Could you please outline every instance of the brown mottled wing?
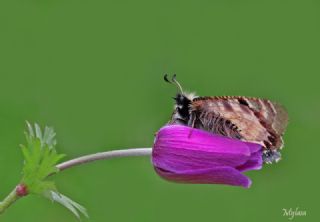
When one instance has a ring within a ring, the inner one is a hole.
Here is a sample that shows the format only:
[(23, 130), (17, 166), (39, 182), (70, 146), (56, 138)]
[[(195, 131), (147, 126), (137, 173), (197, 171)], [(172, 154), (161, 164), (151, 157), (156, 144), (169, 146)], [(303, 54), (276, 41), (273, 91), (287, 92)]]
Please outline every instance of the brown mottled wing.
[(288, 114), (284, 107), (281, 105), (277, 103), (272, 103), (276, 111), (276, 113), (273, 123), (272, 121), (272, 126), (276, 131), (278, 134), (283, 135), (286, 128), (288, 124)]
[[(279, 104), (273, 103), (265, 99), (252, 98), (233, 96), (227, 97), (201, 97), (194, 99), (191, 105), (191, 115), (194, 116), (194, 121), (201, 123), (204, 129), (210, 131), (235, 138), (238, 138), (236, 133), (240, 134), (240, 138), (246, 141), (254, 142), (262, 144), (264, 147), (272, 149), (278, 149), (282, 147), (282, 137), (288, 121), (287, 112)], [(223, 124), (223, 130), (221, 130), (221, 124)], [(207, 124), (212, 122), (215, 124)]]

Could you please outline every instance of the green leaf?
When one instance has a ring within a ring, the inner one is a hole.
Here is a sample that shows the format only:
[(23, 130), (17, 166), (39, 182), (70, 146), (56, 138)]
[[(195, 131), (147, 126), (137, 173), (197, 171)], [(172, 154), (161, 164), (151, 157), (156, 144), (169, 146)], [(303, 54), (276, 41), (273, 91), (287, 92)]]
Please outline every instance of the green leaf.
[(27, 126), (28, 130), (25, 134), (26, 134), (27, 144), (26, 146), (22, 145), (21, 147), (25, 160), (23, 168), (23, 174), (22, 183), (28, 185), (28, 189), (30, 193), (40, 194), (43, 189), (39, 189), (39, 184), (44, 181), (50, 174), (58, 172), (56, 165), (65, 155), (57, 153), (55, 147), (56, 143), (54, 130), (50, 127), (45, 127), (44, 133), (38, 124), (34, 124), (34, 129), (31, 124), (27, 122)]
[(47, 198), (51, 200), (59, 203), (65, 207), (69, 210), (79, 219), (80, 219), (80, 213), (87, 217), (88, 219), (88, 215), (86, 209), (81, 205), (72, 200), (66, 196), (61, 194), (61, 193), (54, 191), (50, 190), (46, 195)]
[(38, 194), (50, 199), (61, 204), (71, 211), (77, 218), (80, 218), (80, 213), (88, 217), (87, 213), (84, 207), (58, 192), (54, 182), (47, 180), (48, 176), (59, 171), (56, 165), (66, 154), (59, 154), (54, 147), (56, 146), (55, 131), (50, 127), (45, 127), (43, 132), (38, 124), (34, 124), (34, 127), (27, 121), (27, 132), (25, 132), (27, 143), (27, 145), (21, 145), (22, 152), (24, 158), (23, 175), (21, 183), (26, 185), (30, 194)]

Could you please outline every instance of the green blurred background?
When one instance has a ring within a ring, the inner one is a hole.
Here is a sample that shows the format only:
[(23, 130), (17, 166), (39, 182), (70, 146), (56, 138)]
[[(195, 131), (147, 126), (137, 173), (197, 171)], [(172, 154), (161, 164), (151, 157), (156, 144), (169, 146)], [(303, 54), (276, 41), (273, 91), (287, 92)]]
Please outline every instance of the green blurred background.
[[(187, 185), (170, 183), (162, 180), (154, 172), (149, 158), (143, 157), (102, 161), (70, 169), (54, 177), (60, 191), (86, 206), (90, 215), (90, 221), (289, 221), (283, 214), (283, 208), (299, 208), (307, 212), (307, 217), (296, 217), (294, 221), (316, 221), (320, 216), (318, 211), (319, 183), (318, 163), (320, 151), (318, 143), (320, 105), (319, 101), (320, 1), (282, 0), (257, 1), (251, 0), (187, 1), (172, 0), (154, 1), (138, 0), (134, 1), (122, 0), (0, 0), (0, 200), (6, 195), (21, 178), (22, 156), (18, 145), (25, 142), (23, 133), (26, 120), (54, 126), (57, 132), (58, 151), (68, 154), (67, 158), (100, 151), (133, 147), (152, 146), (154, 132), (167, 121), (171, 113), (175, 88), (165, 83), (162, 78), (164, 73), (176, 73), (184, 88), (202, 95), (239, 95), (265, 97), (281, 102), (289, 110), (290, 122), (285, 138), (286, 145), (283, 151), (283, 160), (279, 163), (247, 174), (253, 179), (252, 189), (213, 185)], [(0, 217), (1, 221), (9, 222), (22, 221), (78, 221), (67, 210), (40, 197), (32, 196), (20, 200)]]

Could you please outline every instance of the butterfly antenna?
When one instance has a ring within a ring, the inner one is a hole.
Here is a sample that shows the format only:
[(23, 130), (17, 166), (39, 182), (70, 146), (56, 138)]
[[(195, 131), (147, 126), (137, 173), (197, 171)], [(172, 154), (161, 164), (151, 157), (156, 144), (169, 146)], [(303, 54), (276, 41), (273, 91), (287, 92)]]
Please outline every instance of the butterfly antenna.
[(172, 78), (172, 82), (176, 85), (182, 94), (183, 94), (183, 90), (181, 86), (177, 80), (176, 79), (176, 74), (174, 74)]
[(164, 76), (164, 80), (169, 83), (172, 84), (176, 85), (180, 92), (183, 94), (183, 91), (181, 86), (177, 80), (176, 79), (176, 74), (174, 74), (171, 81), (168, 79), (168, 74), (165, 74)]
[(164, 78), (165, 81), (171, 84), (173, 83), (169, 81), (168, 78), (168, 74), (165, 74), (163, 78)]

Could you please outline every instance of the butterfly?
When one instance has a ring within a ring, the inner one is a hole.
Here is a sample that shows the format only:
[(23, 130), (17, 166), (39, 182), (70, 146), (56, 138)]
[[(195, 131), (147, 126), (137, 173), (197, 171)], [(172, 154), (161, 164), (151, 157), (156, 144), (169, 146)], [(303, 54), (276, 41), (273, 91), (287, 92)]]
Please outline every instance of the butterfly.
[(265, 163), (270, 163), (277, 162), (281, 159), (281, 155), (280, 151), (283, 146), (283, 141), (282, 137), (288, 124), (288, 114), (284, 107), (278, 103), (265, 99), (241, 96), (197, 96), (194, 94), (185, 93), (176, 78), (174, 74), (170, 82), (166, 73), (164, 80), (169, 83), (176, 85), (179, 91), (174, 98), (175, 102), (174, 110), (171, 117), (169, 124), (179, 124), (188, 126), (232, 138), (248, 142), (259, 143), (263, 148), (263, 159)]

